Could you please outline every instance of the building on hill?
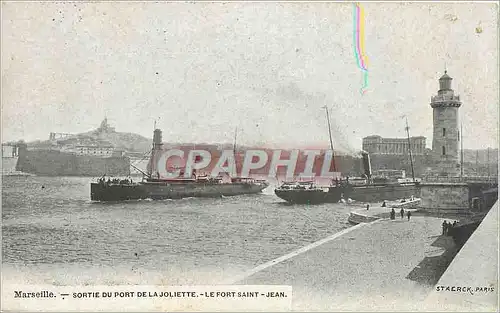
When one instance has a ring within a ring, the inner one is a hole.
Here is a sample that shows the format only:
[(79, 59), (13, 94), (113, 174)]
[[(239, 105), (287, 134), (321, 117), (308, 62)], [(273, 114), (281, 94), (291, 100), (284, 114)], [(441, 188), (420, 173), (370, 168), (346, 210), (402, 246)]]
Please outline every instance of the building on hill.
[(106, 117), (105, 117), (103, 121), (101, 122), (100, 126), (97, 130), (98, 133), (108, 133), (115, 132), (115, 128), (110, 126)]
[(61, 139), (67, 138), (73, 136), (73, 134), (67, 133), (61, 133), (51, 132), (49, 136), (49, 141), (55, 141)]
[[(363, 138), (362, 143), (362, 149), (371, 155), (408, 155), (409, 151), (409, 144), (407, 138), (384, 138), (380, 136), (374, 135)], [(410, 137), (410, 144), (413, 155), (424, 155), (426, 147), (426, 138), (422, 136), (416, 137)]]
[(13, 158), (18, 156), (17, 147), (18, 146), (14, 143), (2, 143), (2, 158)]
[(429, 155), (429, 149), (426, 149), (426, 137), (421, 136), (411, 137), (408, 144), (408, 138), (386, 138), (376, 135), (366, 137), (362, 139), (362, 149), (369, 153), (373, 171), (382, 173), (381, 172), (393, 170), (398, 171), (403, 171), (411, 176), (412, 172), (409, 150), (411, 149), (413, 164), (413, 170), (416, 176), (422, 175), (425, 171), (427, 166)]

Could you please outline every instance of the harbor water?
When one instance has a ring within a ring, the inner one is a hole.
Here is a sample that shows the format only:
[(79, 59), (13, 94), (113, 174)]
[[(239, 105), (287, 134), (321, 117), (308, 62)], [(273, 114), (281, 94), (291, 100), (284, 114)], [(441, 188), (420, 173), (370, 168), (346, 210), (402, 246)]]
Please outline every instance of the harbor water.
[(13, 281), (17, 283), (66, 285), (121, 284), (164, 284), (168, 285), (215, 284), (239, 275), (257, 266), (350, 227), (346, 219), (351, 208), (343, 204), (303, 205), (289, 205), (274, 195), (274, 185), (270, 186), (261, 194), (212, 199), (189, 198), (180, 200), (150, 201), (146, 200), (117, 203), (96, 203), (90, 201), (90, 183), (93, 179), (77, 177), (25, 177), (2, 176), (3, 282)]

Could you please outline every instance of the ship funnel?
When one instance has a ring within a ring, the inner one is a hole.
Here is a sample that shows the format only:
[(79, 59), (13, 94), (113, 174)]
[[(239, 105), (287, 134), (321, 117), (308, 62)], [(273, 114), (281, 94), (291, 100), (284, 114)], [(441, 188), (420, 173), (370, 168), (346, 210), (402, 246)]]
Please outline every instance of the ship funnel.
[(153, 144), (156, 146), (158, 146), (162, 144), (162, 131), (159, 129), (155, 129), (154, 132), (153, 140)]
[(370, 158), (368, 153), (364, 152), (362, 152), (362, 159), (363, 163), (364, 173), (368, 178), (371, 178), (372, 174)]

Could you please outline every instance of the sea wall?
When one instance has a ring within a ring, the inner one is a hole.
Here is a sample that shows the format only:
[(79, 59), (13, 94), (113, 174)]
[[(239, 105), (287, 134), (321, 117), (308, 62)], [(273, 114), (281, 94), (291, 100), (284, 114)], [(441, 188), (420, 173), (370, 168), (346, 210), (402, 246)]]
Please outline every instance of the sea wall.
[(450, 212), (451, 213), (468, 211), (469, 207), (469, 188), (468, 184), (462, 183), (425, 183), (420, 185), (420, 193), (421, 203), (419, 207), (426, 210), (442, 213)]
[(499, 259), (498, 255), (499, 239), (498, 235), (499, 211), (499, 206), (497, 201), (484, 219), (455, 257), (435, 286), (456, 286), (464, 286), (471, 287), (470, 292), (451, 292), (442, 288), (436, 288), (428, 297), (423, 304), (423, 309), (427, 311), (444, 311), (465, 312), (469, 311), (484, 312), (498, 312), (498, 263)]
[(130, 174), (130, 160), (126, 157), (112, 157), (106, 158), (90, 156), (80, 156), (55, 150), (34, 150), (20, 149), (19, 156), (16, 166), (16, 170), (43, 176), (101, 176), (105, 174), (112, 176), (125, 176)]

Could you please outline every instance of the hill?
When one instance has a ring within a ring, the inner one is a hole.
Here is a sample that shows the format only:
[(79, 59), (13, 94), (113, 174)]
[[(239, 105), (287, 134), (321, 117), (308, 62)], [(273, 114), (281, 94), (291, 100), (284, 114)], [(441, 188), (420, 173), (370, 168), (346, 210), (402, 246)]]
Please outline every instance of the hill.
[[(139, 134), (124, 132), (118, 132), (108, 124), (107, 119), (104, 119), (99, 128), (84, 133), (67, 135), (59, 139), (52, 135), (50, 140), (30, 142), (28, 144), (29, 148), (42, 149), (50, 149), (67, 146), (86, 146), (113, 147), (118, 150), (122, 150), (131, 156), (135, 156), (140, 157), (152, 149), (152, 138), (147, 138)], [(234, 148), (232, 143), (224, 143), (220, 144), (216, 143), (180, 143), (164, 142), (164, 148), (201, 149), (212, 151), (221, 150), (231, 150)], [(260, 147), (237, 145), (237, 151), (245, 151), (251, 149), (263, 149)], [(336, 155), (347, 155), (341, 151), (336, 151)], [(293, 149), (283, 149), (284, 154)], [(264, 151), (271, 151), (274, 149), (265, 148)]]
[(122, 150), (128, 152), (144, 152), (151, 149), (151, 139), (137, 134), (124, 132), (116, 132), (114, 128), (109, 126), (106, 119), (104, 119), (99, 128), (85, 133), (75, 134), (66, 136), (60, 139), (51, 138), (51, 140), (31, 142), (27, 145), (32, 148), (49, 148), (59, 146), (76, 146), (80, 145), (89, 146), (111, 146), (119, 150)]

